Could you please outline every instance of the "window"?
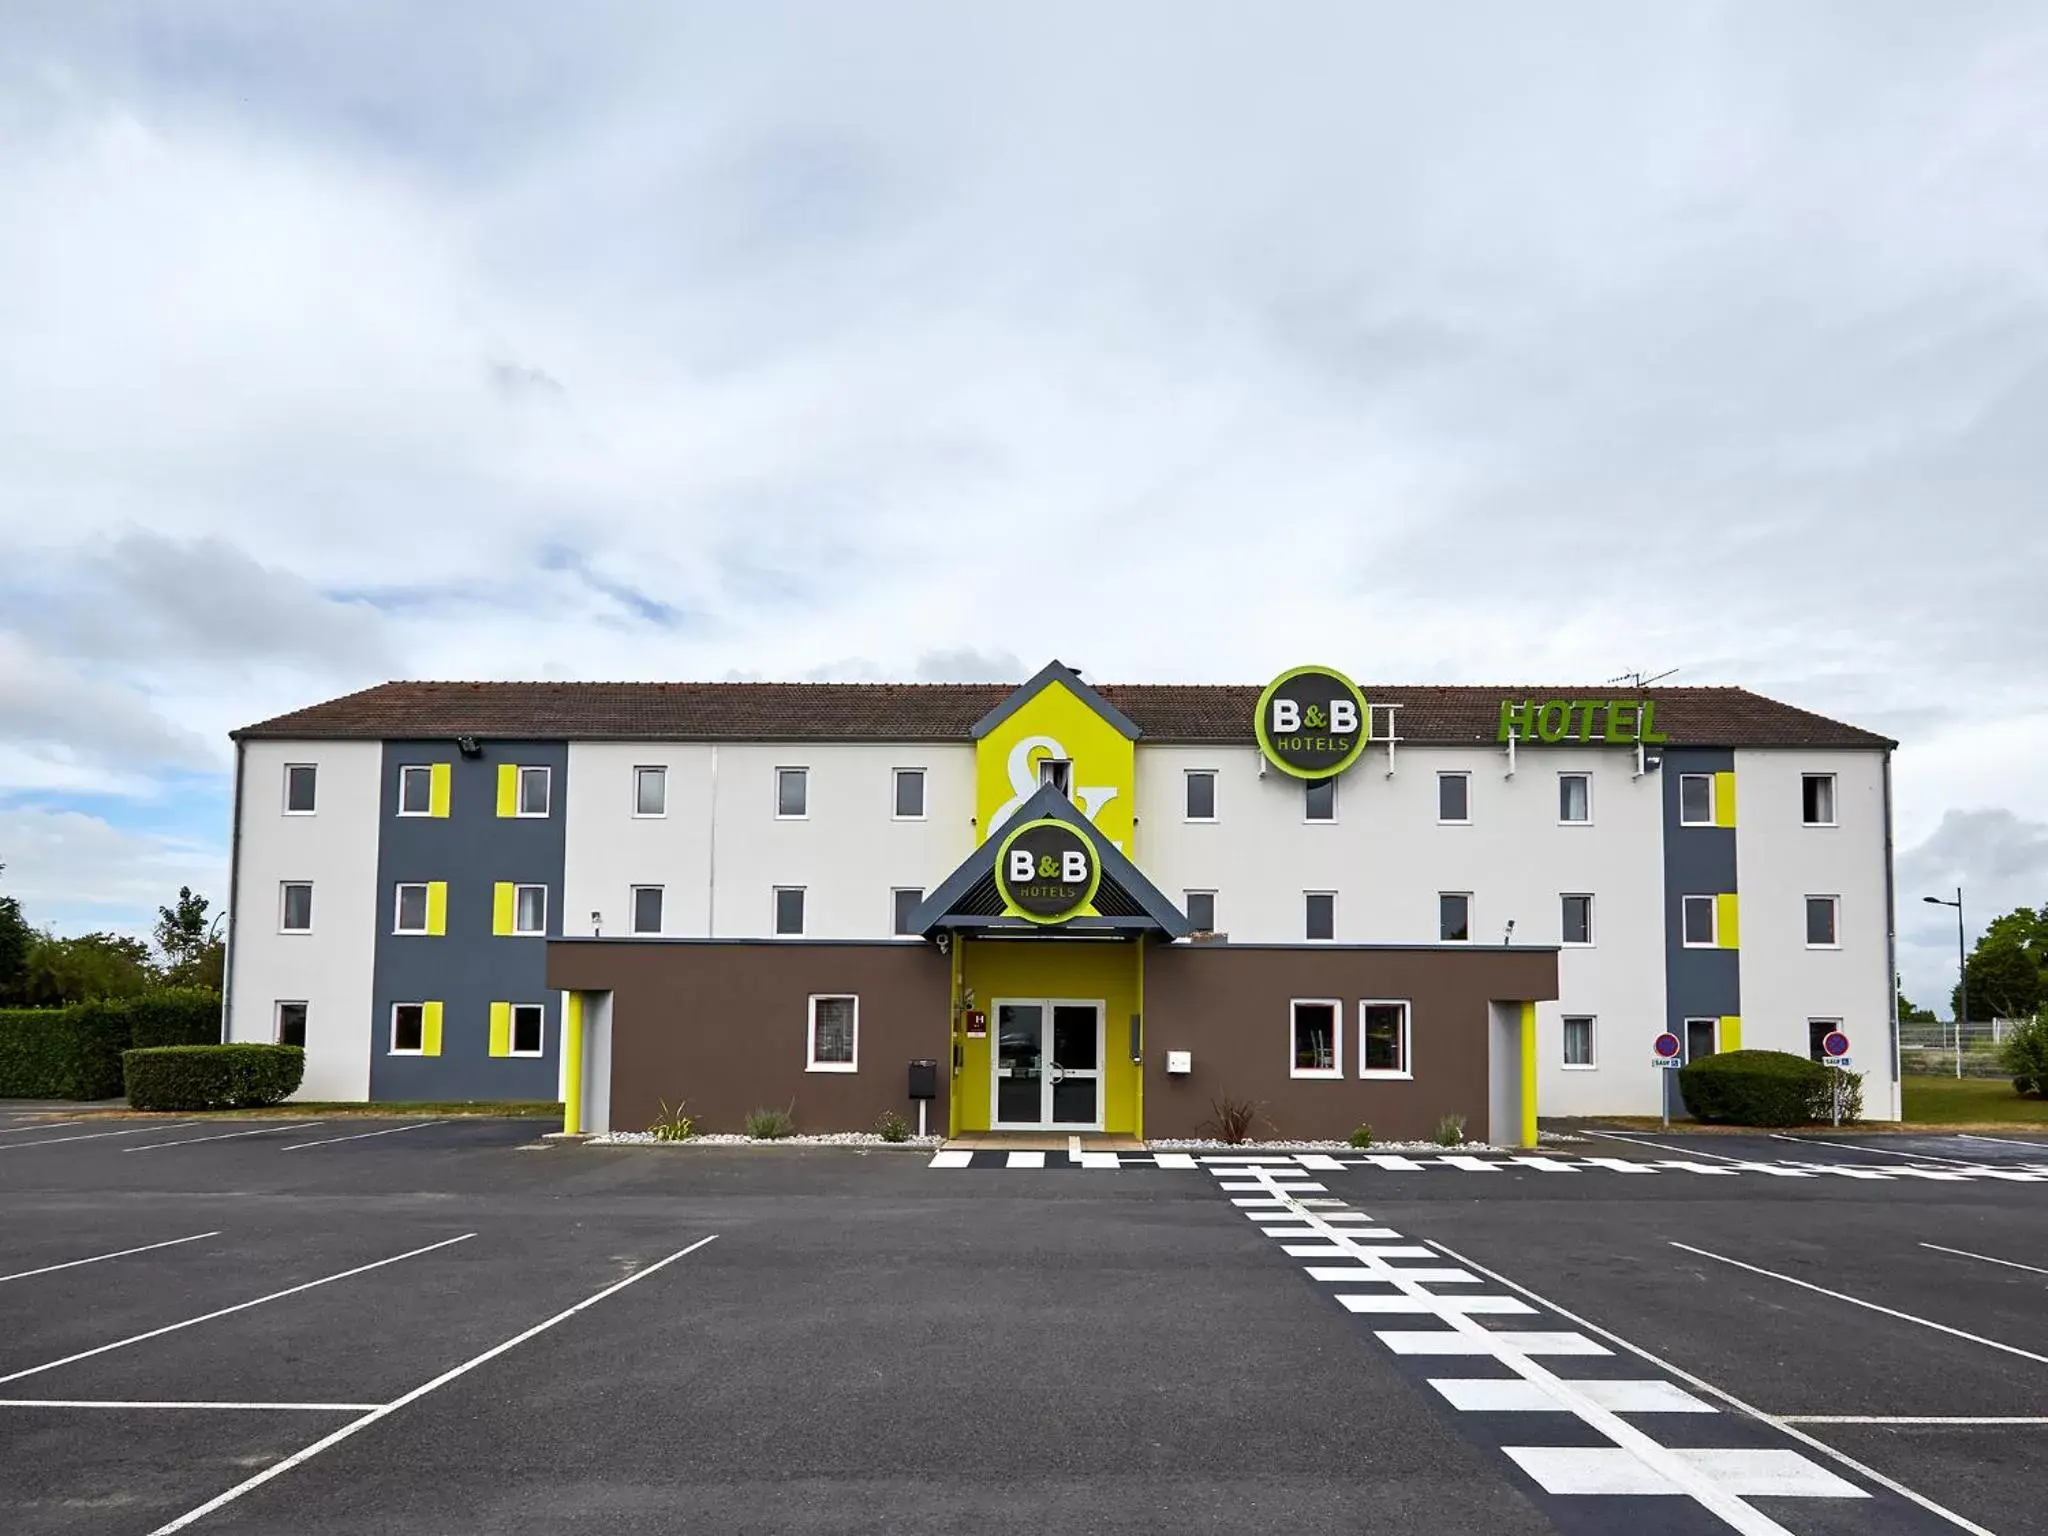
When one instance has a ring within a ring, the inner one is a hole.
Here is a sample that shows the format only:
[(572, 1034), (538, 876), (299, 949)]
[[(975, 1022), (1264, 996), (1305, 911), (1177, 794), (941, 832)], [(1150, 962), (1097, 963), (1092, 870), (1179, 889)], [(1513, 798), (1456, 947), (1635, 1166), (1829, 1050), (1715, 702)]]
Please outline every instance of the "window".
[(631, 891), (632, 932), (637, 935), (658, 935), (662, 932), (664, 888), (660, 886), (635, 886)]
[(1714, 824), (1714, 809), (1713, 776), (1709, 774), (1681, 774), (1679, 784), (1679, 819), (1682, 826), (1710, 826)]
[(282, 1045), (305, 1047), (308, 1004), (303, 1001), (278, 1001), (275, 1006), (275, 1043)]
[(549, 813), (551, 770), (544, 766), (523, 766), (518, 769), (517, 784), (517, 816), (524, 818), (546, 817)]
[(310, 764), (287, 764), (284, 770), (285, 814), (298, 815), (314, 814), (316, 808), (317, 766)]
[(306, 933), (312, 931), (312, 910), (313, 888), (311, 883), (286, 882), (281, 885), (280, 930), (287, 933)]
[(1826, 1060), (1823, 1043), (1829, 1033), (1840, 1029), (1842, 1020), (1836, 1019), (1809, 1019), (1807, 1023), (1808, 1031), (1808, 1053), (1811, 1060), (1818, 1062)]
[(1189, 821), (1208, 822), (1216, 820), (1216, 772), (1212, 770), (1188, 770), (1185, 775), (1185, 819)]
[(1595, 1019), (1590, 1016), (1565, 1016), (1563, 1020), (1563, 1064), (1566, 1068), (1589, 1069), (1595, 1067)]
[(807, 1033), (807, 1071), (852, 1073), (857, 1070), (857, 1028), (858, 998), (852, 995), (812, 995), (809, 1000), (809, 1019)]
[(1215, 893), (1211, 891), (1186, 891), (1184, 895), (1184, 909), (1193, 930), (1199, 933), (1212, 933), (1216, 931), (1215, 905)]
[(1062, 795), (1072, 797), (1072, 760), (1049, 758), (1040, 760), (1039, 771), (1039, 781), (1042, 786), (1049, 785)]
[(1583, 773), (1561, 773), (1558, 778), (1559, 796), (1559, 823), (1564, 824), (1582, 824), (1591, 822), (1590, 798), (1591, 794), (1590, 775)]
[(634, 816), (639, 817), (663, 817), (666, 813), (666, 769), (660, 766), (643, 766), (634, 768)]
[(390, 1053), (395, 1054), (424, 1054), (424, 1005), (417, 1003), (400, 1003), (393, 1006)]
[(1685, 1019), (1683, 1035), (1685, 1050), (1685, 1060), (1689, 1062), (1718, 1054), (1719, 1019), (1714, 1017), (1695, 1017)]
[(1439, 937), (1442, 942), (1471, 942), (1471, 896), (1466, 893), (1439, 893)]
[(899, 768), (894, 771), (893, 788), (893, 817), (900, 820), (920, 820), (925, 818), (925, 770), (921, 768)]
[(1682, 897), (1682, 944), (1687, 947), (1713, 947), (1716, 943), (1716, 901), (1713, 895), (1689, 896)]
[(1360, 1077), (1409, 1076), (1409, 1006), (1406, 1002), (1366, 1001), (1360, 1003)]
[(1307, 892), (1305, 896), (1305, 937), (1309, 940), (1334, 940), (1334, 893), (1322, 892)]
[(432, 814), (432, 767), (428, 765), (407, 765), (399, 768), (399, 801), (398, 814), (402, 816), (428, 816)]
[(400, 934), (425, 934), (428, 930), (428, 887), (424, 884), (399, 884), (396, 889), (394, 932)]
[(523, 936), (545, 935), (547, 928), (547, 887), (543, 885), (523, 885), (515, 887), (514, 904), (514, 933)]
[(1807, 896), (1805, 900), (1806, 920), (1806, 945), (1810, 948), (1838, 948), (1838, 898), (1834, 896)]
[(540, 1056), (543, 1052), (545, 1009), (541, 1004), (514, 1004), (511, 1008), (511, 1024), (509, 1054), (513, 1056)]
[(923, 901), (924, 893), (921, 888), (901, 888), (892, 890), (892, 932), (897, 935), (915, 935), (918, 931), (913, 922), (916, 913)]
[(1341, 1006), (1335, 1000), (1297, 1000), (1292, 1002), (1292, 1050), (1290, 1076), (1297, 1078), (1341, 1078)]
[(1337, 781), (1333, 778), (1307, 781), (1304, 786), (1304, 819), (1308, 821), (1334, 822), (1336, 818)]
[(805, 899), (805, 888), (776, 888), (773, 893), (773, 911), (774, 933), (779, 936), (800, 936), (804, 933)]
[(1593, 942), (1593, 897), (1585, 894), (1566, 894), (1561, 897), (1561, 942), (1568, 946), (1590, 946)]
[(776, 769), (776, 816), (780, 819), (801, 819), (808, 816), (807, 769), (800, 767), (785, 767)]
[(1451, 773), (1438, 774), (1438, 822), (1445, 824), (1465, 824), (1470, 822), (1469, 775), (1463, 772)]
[(1802, 821), (1807, 826), (1832, 826), (1836, 824), (1836, 782), (1833, 774), (1807, 774), (1802, 776)]

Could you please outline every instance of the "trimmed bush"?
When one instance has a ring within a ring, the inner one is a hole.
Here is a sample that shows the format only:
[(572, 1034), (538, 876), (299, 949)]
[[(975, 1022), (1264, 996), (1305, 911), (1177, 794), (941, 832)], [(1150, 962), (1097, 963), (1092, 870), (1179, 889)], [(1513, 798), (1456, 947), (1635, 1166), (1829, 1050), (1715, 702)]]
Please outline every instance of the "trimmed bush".
[(209, 1044), (131, 1049), (122, 1054), (129, 1103), (134, 1109), (185, 1111), (246, 1108), (280, 1103), (299, 1086), (304, 1070), (304, 1051), (301, 1047), (263, 1044)]
[(209, 991), (169, 989), (126, 1000), (90, 1002), (55, 1008), (0, 1010), (0, 1096), (88, 1100), (119, 1097), (123, 1090), (121, 1053), (128, 1048), (213, 1043), (219, 1039), (221, 995)]
[(2017, 1093), (2048, 1096), (2048, 1013), (2015, 1026), (2001, 1044), (1999, 1051), (2000, 1066), (2011, 1078)]
[[(1702, 1122), (1770, 1127), (1794, 1126), (1828, 1120), (1835, 1086), (1832, 1075), (1845, 1069), (1831, 1068), (1791, 1053), (1761, 1050), (1742, 1050), (1700, 1058), (1679, 1069), (1680, 1088), (1686, 1107)], [(1861, 1074), (1846, 1073), (1843, 1084), (1843, 1119), (1861, 1118)]]
[(144, 994), (120, 1004), (131, 1020), (131, 1043), (134, 1048), (215, 1044), (221, 1042), (222, 1000), (218, 992), (196, 989), (165, 989)]

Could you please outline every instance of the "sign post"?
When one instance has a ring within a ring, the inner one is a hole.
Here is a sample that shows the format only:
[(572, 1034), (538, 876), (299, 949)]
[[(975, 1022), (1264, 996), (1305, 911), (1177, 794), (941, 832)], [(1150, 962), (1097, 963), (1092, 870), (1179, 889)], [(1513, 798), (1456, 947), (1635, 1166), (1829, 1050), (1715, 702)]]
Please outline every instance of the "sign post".
[(1851, 1067), (1850, 1040), (1841, 1030), (1831, 1030), (1822, 1040), (1822, 1065), (1836, 1069), (1831, 1088), (1832, 1124), (1839, 1129), (1841, 1121), (1843, 1071)]
[[(1682, 1043), (1676, 1034), (1666, 1031), (1658, 1035), (1653, 1043), (1652, 1065), (1661, 1069), (1675, 1069), (1682, 1066)], [(1662, 1079), (1660, 1090), (1663, 1130), (1669, 1131), (1669, 1117), (1670, 1079)]]

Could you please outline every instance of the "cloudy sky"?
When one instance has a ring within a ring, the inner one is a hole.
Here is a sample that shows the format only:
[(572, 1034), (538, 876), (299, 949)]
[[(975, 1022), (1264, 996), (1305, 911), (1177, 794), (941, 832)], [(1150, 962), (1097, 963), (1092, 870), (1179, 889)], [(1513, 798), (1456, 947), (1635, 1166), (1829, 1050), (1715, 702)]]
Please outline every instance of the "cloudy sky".
[(1897, 735), (1902, 958), (1911, 994), (1946, 998), (1953, 931), (1912, 896), (1963, 881), (1980, 915), (2048, 896), (2048, 13), (2028, 3), (1404, 8), (1361, 4), (712, 5), (14, 0), (0, 20), (0, 860), (36, 922), (140, 928), (180, 881), (224, 895), (230, 727), (388, 677), (939, 678), (1016, 675), (1054, 651), (1101, 679), (1254, 681), (1307, 656), (1388, 681), (1574, 680), (1677, 667), (1682, 683), (1738, 683)]

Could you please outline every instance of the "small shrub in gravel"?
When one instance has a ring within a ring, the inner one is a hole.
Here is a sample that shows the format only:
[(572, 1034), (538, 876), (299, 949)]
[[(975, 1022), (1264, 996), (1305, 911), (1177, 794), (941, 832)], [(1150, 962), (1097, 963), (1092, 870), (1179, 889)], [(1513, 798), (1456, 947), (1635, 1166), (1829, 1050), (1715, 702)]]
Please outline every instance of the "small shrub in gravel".
[(1250, 1139), (1259, 1106), (1255, 1102), (1227, 1097), (1212, 1100), (1212, 1118), (1198, 1128), (1210, 1131), (1217, 1140), (1227, 1145), (1241, 1145)]
[(744, 1127), (747, 1136), (757, 1140), (773, 1140), (787, 1138), (795, 1133), (793, 1106), (783, 1109), (756, 1109), (746, 1116)]
[(1350, 1133), (1348, 1140), (1350, 1146), (1356, 1149), (1367, 1149), (1373, 1144), (1373, 1132), (1370, 1124), (1361, 1124)]
[(672, 1110), (664, 1100), (659, 1100), (662, 1112), (649, 1128), (655, 1139), (663, 1141), (685, 1141), (696, 1134), (694, 1118), (684, 1113), (686, 1101), (680, 1101)]
[(1435, 1146), (1454, 1147), (1463, 1145), (1466, 1140), (1466, 1120), (1463, 1115), (1448, 1114), (1439, 1119), (1431, 1138)]
[(908, 1120), (901, 1114), (893, 1110), (882, 1112), (877, 1122), (876, 1131), (883, 1141), (889, 1143), (901, 1143), (909, 1140), (911, 1129)]

